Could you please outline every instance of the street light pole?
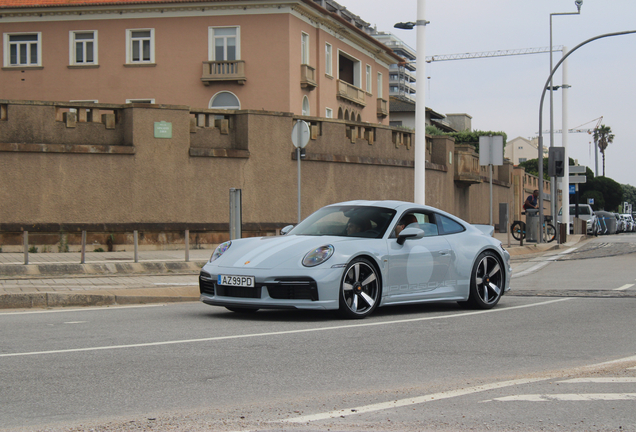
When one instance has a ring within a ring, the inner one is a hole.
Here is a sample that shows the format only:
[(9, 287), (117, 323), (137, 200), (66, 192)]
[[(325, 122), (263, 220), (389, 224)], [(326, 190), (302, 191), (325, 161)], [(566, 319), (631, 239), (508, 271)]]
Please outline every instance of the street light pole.
[[(591, 38), (579, 44), (562, 57), (562, 58), (552, 70), (543, 88), (540, 100), (539, 109), (539, 147), (538, 151), (539, 173), (540, 181), (543, 177), (543, 133), (542, 129), (543, 125), (543, 106), (545, 98), (545, 94), (548, 89), (552, 78), (555, 72), (568, 57), (574, 52), (583, 46), (599, 39), (610, 37), (631, 34), (635, 34), (636, 30), (627, 31), (604, 34)], [(542, 193), (539, 196), (539, 201), (540, 205), (539, 212), (541, 218), (543, 215), (542, 208), (543, 202)], [(540, 235), (537, 242), (540, 243), (541, 237)]]
[[(575, 4), (577, 8), (577, 12), (561, 13), (551, 13), (550, 17), (550, 74), (553, 70), (553, 35), (552, 17), (555, 15), (576, 15), (580, 14), (581, 7), (583, 3), (583, 0), (575, 0)], [(554, 147), (554, 126), (553, 103), (553, 92), (554, 88), (553, 83), (553, 74), (551, 74), (549, 86), (550, 94), (550, 147)], [(551, 198), (551, 213), (556, 223), (557, 203), (557, 177), (553, 177), (551, 180), (550, 190)], [(539, 181), (540, 186), (539, 203), (539, 216), (540, 226), (543, 226), (543, 167), (541, 163), (539, 167), (540, 180)], [(542, 242), (542, 237), (540, 234), (538, 241), (538, 244)], [(563, 135), (567, 134), (567, 129), (563, 129)], [(565, 165), (570, 164), (566, 158)], [(570, 219), (566, 219), (567, 224)], [(543, 147), (541, 142), (538, 144)], [(568, 211), (569, 209), (569, 201), (568, 203)]]
[[(426, 192), (425, 181), (426, 147), (426, 118), (425, 85), (424, 81), (425, 73), (425, 61), (419, 61), (417, 68), (417, 77), (421, 84), (417, 86), (415, 100), (415, 122), (414, 157), (414, 203), (425, 205), (425, 196)], [(404, 29), (412, 29), (416, 26), (416, 45), (417, 57), (423, 60), (425, 59), (425, 27), (429, 22), (425, 20), (425, 0), (417, 0), (417, 22), (398, 23), (394, 25), (395, 28)]]
[[(426, 143), (426, 116), (425, 85), (424, 81), (425, 75), (425, 61), (418, 62), (417, 74), (420, 85), (416, 88), (415, 127), (414, 160), (414, 202), (418, 204), (424, 205), (426, 192), (425, 185)], [(427, 23), (425, 19), (425, 0), (417, 0), (417, 7), (416, 38), (416, 49), (418, 58), (425, 59), (425, 28)]]

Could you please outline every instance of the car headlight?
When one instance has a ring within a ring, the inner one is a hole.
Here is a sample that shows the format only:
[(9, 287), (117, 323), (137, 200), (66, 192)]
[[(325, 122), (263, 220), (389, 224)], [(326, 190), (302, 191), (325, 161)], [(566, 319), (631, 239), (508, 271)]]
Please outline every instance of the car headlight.
[(220, 257), (228, 250), (231, 245), (231, 241), (227, 241), (217, 246), (217, 247), (214, 251), (209, 261), (210, 263), (214, 261)]
[(334, 252), (334, 247), (331, 245), (326, 245), (315, 249), (307, 253), (303, 259), (302, 264), (307, 267), (313, 267), (318, 265), (324, 262), (330, 258)]

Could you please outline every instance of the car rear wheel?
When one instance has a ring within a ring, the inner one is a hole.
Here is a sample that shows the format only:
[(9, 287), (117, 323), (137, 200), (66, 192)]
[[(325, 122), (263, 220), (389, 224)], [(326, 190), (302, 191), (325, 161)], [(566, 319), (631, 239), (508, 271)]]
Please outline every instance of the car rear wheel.
[(342, 277), (340, 289), (339, 314), (345, 318), (361, 319), (367, 316), (373, 312), (379, 303), (381, 290), (380, 277), (374, 266), (368, 260), (361, 258), (357, 258), (347, 265)]
[(489, 309), (495, 306), (499, 301), (503, 293), (505, 281), (504, 269), (500, 259), (493, 251), (484, 251), (478, 257), (472, 271), (470, 286), (470, 292), (468, 302), (470, 306), (481, 309)]

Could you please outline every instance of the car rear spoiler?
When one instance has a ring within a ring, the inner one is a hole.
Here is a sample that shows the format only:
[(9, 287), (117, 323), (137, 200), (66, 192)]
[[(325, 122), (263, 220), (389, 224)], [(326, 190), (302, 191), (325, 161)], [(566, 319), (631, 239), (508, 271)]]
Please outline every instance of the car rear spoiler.
[(494, 233), (494, 227), (490, 225), (474, 224), (473, 225), (473, 226), (480, 230), (483, 234), (492, 237)]

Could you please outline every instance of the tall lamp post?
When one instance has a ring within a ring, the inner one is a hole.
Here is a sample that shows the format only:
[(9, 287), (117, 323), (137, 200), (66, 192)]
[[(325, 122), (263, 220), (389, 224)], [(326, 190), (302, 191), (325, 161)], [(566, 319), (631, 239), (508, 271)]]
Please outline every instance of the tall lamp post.
[[(562, 127), (563, 141), (563, 146), (565, 149), (565, 167), (563, 184), (567, 187), (563, 194), (568, 200), (562, 207), (563, 211), (562, 218), (569, 225), (569, 186), (568, 180), (569, 174), (569, 160), (567, 154), (567, 117), (565, 113), (566, 90), (569, 86), (563, 81), (563, 97), (564, 103), (562, 110), (564, 114)], [(552, 17), (556, 15), (579, 15), (584, 0), (575, 0), (575, 5), (577, 8), (577, 12), (559, 13), (550, 13), (550, 74), (553, 70), (553, 56)], [(555, 90), (553, 83), (553, 77), (551, 74), (549, 83), (550, 97), (550, 147), (554, 147), (554, 126), (553, 103), (553, 90)], [(552, 177), (550, 192), (551, 196), (551, 213), (556, 223), (557, 205), (557, 177)], [(540, 195), (539, 196), (539, 219), (542, 227), (543, 215), (543, 166), (542, 162), (539, 166)], [(540, 149), (540, 159), (542, 159), (543, 145), (540, 139), (539, 145)], [(542, 242), (541, 234), (538, 239), (538, 243)]]
[[(426, 152), (426, 126), (425, 85), (419, 85), (416, 91), (415, 124), (414, 163), (414, 202), (418, 204), (425, 204), (425, 174)], [(412, 29), (416, 26), (416, 46), (417, 56), (423, 60), (425, 57), (425, 27), (429, 22), (425, 20), (425, 0), (417, 0), (417, 22), (412, 22), (398, 23), (393, 26), (399, 29)], [(425, 60), (418, 63), (417, 73), (418, 79), (425, 76)]]

